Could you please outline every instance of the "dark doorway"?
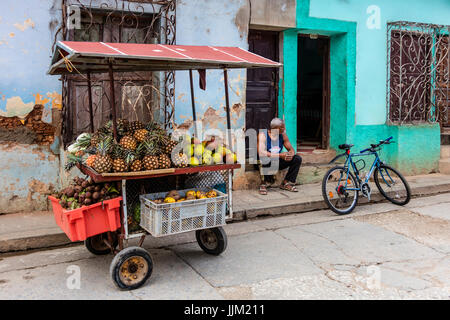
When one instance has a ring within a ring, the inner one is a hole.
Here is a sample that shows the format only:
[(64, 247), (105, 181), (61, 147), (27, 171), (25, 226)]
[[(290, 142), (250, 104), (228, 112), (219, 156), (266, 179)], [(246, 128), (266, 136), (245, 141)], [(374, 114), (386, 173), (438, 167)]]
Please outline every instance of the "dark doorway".
[[(246, 110), (246, 130), (252, 128), (257, 130), (268, 128), (271, 120), (277, 115), (277, 101), (278, 79), (278, 68), (256, 68), (247, 70)], [(269, 31), (250, 30), (248, 38), (249, 44), (249, 51), (275, 61), (279, 61), (278, 50), (278, 33)], [(256, 146), (249, 146), (247, 138), (246, 145), (246, 156), (255, 154)], [(249, 153), (250, 149), (255, 149), (251, 152)]]
[(329, 134), (329, 37), (319, 37), (311, 39), (309, 35), (300, 35), (298, 43), (298, 94), (297, 99), (298, 103), (297, 114), (297, 131), (298, 145), (305, 146), (315, 147), (324, 149), (328, 148)]

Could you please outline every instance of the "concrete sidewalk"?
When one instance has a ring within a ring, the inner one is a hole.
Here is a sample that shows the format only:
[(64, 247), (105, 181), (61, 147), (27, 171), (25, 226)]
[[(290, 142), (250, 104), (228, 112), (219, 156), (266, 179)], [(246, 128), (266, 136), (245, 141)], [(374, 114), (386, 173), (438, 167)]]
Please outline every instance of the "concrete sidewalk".
[[(259, 195), (258, 190), (243, 190), (233, 192), (234, 221), (240, 221), (262, 216), (298, 213), (327, 208), (322, 197), (320, 184), (308, 184), (298, 186), (299, 192), (295, 193), (284, 191), (278, 188), (270, 188), (267, 196)], [(52, 212), (34, 212), (0, 215), (0, 253), (46, 248), (69, 244), (71, 242), (56, 224)], [(414, 197), (424, 196), (450, 192), (450, 175), (434, 174), (414, 176), (407, 177)], [(375, 186), (373, 187), (371, 203), (385, 200), (378, 193)], [(174, 237), (173, 245), (183, 243), (186, 238), (182, 235)], [(360, 198), (358, 204), (367, 204), (367, 198)]]
[[(299, 192), (295, 193), (282, 190), (277, 187), (269, 188), (267, 195), (260, 195), (258, 190), (250, 190), (235, 192), (233, 194), (233, 198), (234, 220), (242, 220), (251, 219), (259, 216), (284, 214), (289, 213), (298, 213), (327, 208), (322, 196), (322, 187), (320, 183), (297, 186)], [(418, 197), (450, 192), (450, 175), (436, 174), (427, 174), (429, 175), (407, 176), (406, 178), (411, 188), (413, 197)], [(371, 198), (371, 203), (386, 201), (378, 191), (374, 183), (370, 183), (372, 191)], [(368, 200), (360, 195), (358, 205), (368, 204)]]

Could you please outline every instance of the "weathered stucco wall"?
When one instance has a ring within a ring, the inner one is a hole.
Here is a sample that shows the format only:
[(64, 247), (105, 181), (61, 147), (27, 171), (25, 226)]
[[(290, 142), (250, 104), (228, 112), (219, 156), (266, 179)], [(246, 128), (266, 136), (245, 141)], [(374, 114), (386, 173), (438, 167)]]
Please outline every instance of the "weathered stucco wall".
[(251, 15), (250, 24), (251, 28), (275, 29), (296, 28), (296, 0), (251, 0)]
[(59, 0), (30, 0), (25, 3), (21, 1), (1, 1), (0, 6), (0, 71), (0, 116), (17, 116), (23, 119), (33, 108), (37, 104), (43, 104), (46, 110), (44, 116), (45, 121), (51, 122), (51, 108), (61, 107), (61, 87), (58, 78), (46, 75), (49, 65), (53, 41), (59, 16)]
[(1, 168), (0, 173), (1, 177), (0, 182), (0, 213), (7, 213), (23, 211), (43, 210), (47, 210), (47, 196), (53, 192), (59, 185), (59, 158), (51, 152), (48, 146), (41, 146), (11, 142), (0, 144), (0, 158)]
[[(214, 0), (206, 2), (199, 0), (179, 0), (177, 4), (177, 44), (197, 45), (233, 46), (249, 49), (247, 40), (249, 19), (248, 0)], [(194, 71), (194, 85), (197, 120), (205, 133), (209, 129), (220, 129), (223, 133), (226, 128), (225, 96), (224, 89), (224, 78), (222, 70), (207, 70), (206, 75), (206, 90), (200, 90), (199, 85), (198, 71)], [(243, 136), (245, 125), (245, 106), (246, 70), (229, 70), (229, 87), (231, 118), (231, 124), (233, 131), (233, 141), (239, 141), (238, 152), (241, 162), (245, 152), (242, 138), (237, 138)], [(176, 127), (182, 129), (189, 129), (193, 134), (193, 122), (188, 71), (180, 71), (176, 73), (175, 108), (175, 117)]]
[(61, 107), (61, 86), (58, 78), (46, 75), (50, 60), (52, 46), (60, 14), (59, 7), (60, 0), (32, 0), (25, 3), (21, 1), (1, 1), (0, 6), (0, 84), (0, 161), (1, 165), (0, 170), (0, 213), (37, 210), (47, 210), (47, 197), (59, 184), (59, 158), (52, 150), (58, 150), (58, 139), (53, 138), (58, 134), (59, 114)]

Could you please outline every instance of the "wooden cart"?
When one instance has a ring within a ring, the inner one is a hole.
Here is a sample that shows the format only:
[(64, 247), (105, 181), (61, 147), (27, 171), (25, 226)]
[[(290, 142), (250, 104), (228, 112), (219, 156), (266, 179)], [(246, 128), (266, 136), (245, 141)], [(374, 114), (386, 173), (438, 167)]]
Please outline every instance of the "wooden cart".
[[(196, 116), (192, 70), (222, 69), (224, 76), (228, 145), (232, 146), (228, 78), (228, 69), (236, 68), (281, 67), (279, 63), (269, 60), (240, 48), (228, 47), (166, 45), (150, 44), (135, 44), (91, 42), (63, 42), (59, 41), (56, 47), (49, 73), (53, 75), (62, 75), (76, 72), (86, 76), (89, 92), (89, 107), (92, 132), (94, 129), (90, 74), (97, 73), (109, 73), (111, 112), (114, 138), (117, 139), (117, 107), (115, 103), (114, 82), (114, 72), (185, 70), (189, 71), (192, 111), (195, 131), (194, 136), (198, 135), (195, 124)], [(240, 168), (240, 164), (231, 164), (203, 165), (193, 167), (164, 169), (133, 173), (115, 174), (99, 174), (92, 169), (83, 165), (77, 165), (81, 172), (91, 177), (95, 183), (106, 182), (116, 183), (121, 187), (123, 200), (120, 212), (121, 228), (115, 232), (108, 232), (86, 239), (85, 244), (88, 250), (97, 255), (113, 253), (115, 256), (111, 264), (110, 271), (113, 282), (121, 289), (134, 289), (143, 285), (151, 276), (153, 265), (151, 256), (142, 246), (146, 236), (150, 234), (148, 230), (133, 232), (128, 231), (128, 218), (131, 208), (137, 204), (141, 195), (149, 192), (164, 191), (170, 181), (178, 188), (185, 183), (187, 178), (202, 175), (201, 183), (210, 188), (219, 182), (225, 185), (227, 200), (227, 218), (232, 220), (232, 180), (233, 170)], [(200, 247), (208, 254), (218, 255), (226, 249), (227, 238), (220, 222), (213, 222), (213, 227), (196, 227), (191, 225), (184, 229), (178, 226), (178, 233), (196, 230), (196, 238)], [(139, 238), (138, 246), (126, 247), (128, 239)], [(210, 202), (204, 205), (213, 206)]]

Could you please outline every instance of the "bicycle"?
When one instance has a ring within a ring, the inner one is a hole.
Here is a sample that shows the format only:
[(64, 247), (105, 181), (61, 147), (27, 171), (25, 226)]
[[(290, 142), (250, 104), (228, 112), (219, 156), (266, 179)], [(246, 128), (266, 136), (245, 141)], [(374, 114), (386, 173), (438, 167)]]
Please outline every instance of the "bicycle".
[[(371, 144), (371, 147), (360, 151), (359, 153), (351, 153), (350, 149), (355, 145), (351, 144), (343, 144), (339, 145), (339, 149), (346, 151), (342, 154), (338, 155), (329, 163), (331, 164), (342, 157), (346, 157), (344, 165), (331, 168), (325, 175), (322, 182), (322, 195), (329, 208), (334, 212), (341, 215), (348, 214), (352, 212), (356, 206), (359, 196), (360, 191), (370, 202), (371, 190), (369, 181), (372, 176), (377, 188), (384, 197), (391, 202), (397, 205), (405, 205), (410, 201), (411, 193), (409, 185), (404, 177), (395, 169), (383, 163), (378, 154), (382, 145), (393, 143), (392, 136), (385, 140), (381, 140), (378, 144)], [(360, 171), (365, 168), (365, 163), (364, 159), (360, 159), (354, 162), (352, 158), (372, 155), (375, 157), (370, 170), (363, 179), (360, 176)], [(357, 164), (362, 161), (364, 165), (358, 169)]]

